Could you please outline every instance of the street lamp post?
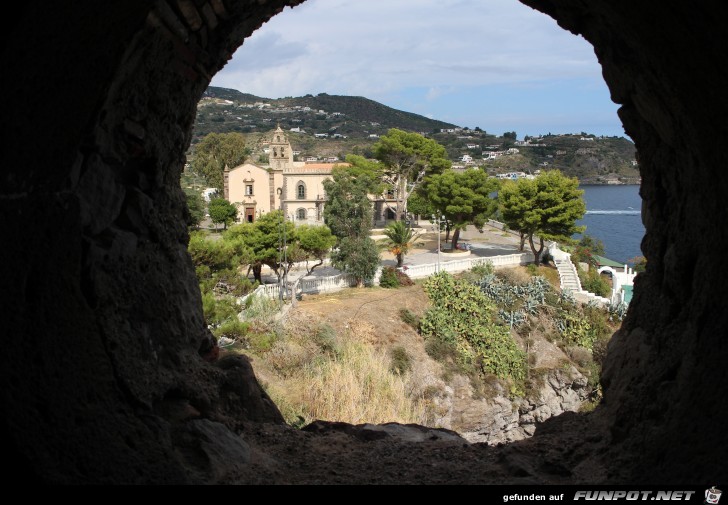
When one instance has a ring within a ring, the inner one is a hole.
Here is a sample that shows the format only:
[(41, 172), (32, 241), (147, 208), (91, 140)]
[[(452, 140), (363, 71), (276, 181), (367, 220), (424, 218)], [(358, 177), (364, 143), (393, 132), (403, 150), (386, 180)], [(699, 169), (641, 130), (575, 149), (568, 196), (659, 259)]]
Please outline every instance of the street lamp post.
[(286, 232), (284, 208), (282, 194), (284, 189), (279, 187), (277, 191), (280, 200), (282, 220), (281, 221), (281, 228), (279, 232), (279, 263), (283, 269), (283, 275), (279, 275), (279, 300), (282, 305), (284, 298), (283, 292), (286, 279), (286, 269), (285, 265), (287, 261), (286, 246)]
[(441, 235), (441, 223), (446, 217), (438, 215), (436, 217), (433, 213), (432, 218), (437, 224), (437, 265), (436, 272), (439, 273), (440, 271), (440, 257), (441, 247), (440, 243)]

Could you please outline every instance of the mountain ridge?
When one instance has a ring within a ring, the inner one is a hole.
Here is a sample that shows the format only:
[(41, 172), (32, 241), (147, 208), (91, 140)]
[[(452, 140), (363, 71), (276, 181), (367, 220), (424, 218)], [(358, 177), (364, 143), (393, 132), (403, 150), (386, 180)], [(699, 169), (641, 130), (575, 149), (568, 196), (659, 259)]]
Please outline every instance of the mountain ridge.
[[(270, 99), (228, 88), (209, 86), (199, 102), (191, 148), (208, 133), (240, 132), (250, 136), (252, 145), (259, 149), (270, 131), (279, 125), (288, 135), (293, 148), (301, 158), (343, 158), (350, 153), (371, 156), (371, 146), (392, 128), (420, 133), (434, 139), (445, 147), (453, 164), (465, 166), (481, 166), (493, 174), (516, 171), (531, 172), (542, 169), (559, 169), (588, 183), (638, 183), (639, 175), (635, 160), (636, 147), (625, 137), (600, 137), (583, 132), (576, 134), (549, 134), (531, 138), (531, 142), (517, 141), (515, 131), (497, 135), (477, 128), (471, 129), (393, 108), (362, 96), (320, 94)], [(510, 150), (508, 155), (487, 159), (489, 151), (504, 152)], [(264, 163), (266, 156), (259, 150), (253, 159)]]

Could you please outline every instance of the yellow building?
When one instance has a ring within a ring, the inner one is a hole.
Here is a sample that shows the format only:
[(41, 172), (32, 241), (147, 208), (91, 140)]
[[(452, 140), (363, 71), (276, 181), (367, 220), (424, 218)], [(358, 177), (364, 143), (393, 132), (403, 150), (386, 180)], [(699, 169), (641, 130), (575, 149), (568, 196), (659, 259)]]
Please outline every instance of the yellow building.
[[(282, 209), (288, 218), (298, 224), (323, 224), (323, 209), (326, 197), (322, 181), (330, 179), (333, 167), (337, 165), (349, 165), (345, 163), (293, 162), (293, 151), (286, 135), (279, 125), (272, 135), (269, 145), (269, 163), (266, 168), (249, 162), (224, 172), (224, 198), (238, 207), (238, 222), (253, 222), (261, 215), (272, 210)], [(371, 196), (373, 202), (375, 223), (383, 222), (394, 217), (394, 213), (387, 207), (391, 199)]]
[(323, 224), (323, 207), (325, 196), (322, 182), (330, 176), (335, 163), (310, 163), (293, 161), (293, 152), (287, 137), (279, 126), (274, 132), (269, 143), (269, 166), (263, 167), (249, 162), (225, 171), (224, 182), (224, 197), (239, 208), (238, 221), (253, 222), (261, 215), (272, 210), (282, 209), (288, 218), (298, 223)]

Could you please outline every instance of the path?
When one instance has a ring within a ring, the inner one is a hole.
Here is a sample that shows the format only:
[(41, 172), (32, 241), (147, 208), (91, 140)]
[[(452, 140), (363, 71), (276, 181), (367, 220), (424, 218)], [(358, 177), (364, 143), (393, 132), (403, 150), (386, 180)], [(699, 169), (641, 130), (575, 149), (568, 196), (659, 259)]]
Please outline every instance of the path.
[[(501, 230), (492, 225), (486, 225), (482, 233), (472, 226), (468, 226), (465, 230), (461, 232), (459, 243), (472, 245), (470, 255), (460, 256), (441, 254), (440, 259), (441, 263), (474, 257), (489, 257), (514, 254), (518, 252), (519, 240), (518, 236)], [(418, 246), (412, 249), (404, 258), (404, 265), (411, 266), (438, 263), (436, 226), (425, 220), (421, 220), (413, 228), (421, 232)], [(289, 273), (289, 281), (292, 282), (301, 277), (326, 277), (340, 274), (340, 271), (330, 266), (324, 265), (317, 267), (310, 276), (306, 276), (305, 262), (293, 267)], [(396, 266), (396, 258), (390, 253), (386, 251), (381, 251), (381, 266)], [(263, 269), (263, 279), (265, 283), (277, 283), (277, 278), (271, 270)], [(445, 234), (444, 229), (441, 234), (441, 245), (445, 244)], [(373, 230), (372, 235), (381, 236), (380, 230)]]

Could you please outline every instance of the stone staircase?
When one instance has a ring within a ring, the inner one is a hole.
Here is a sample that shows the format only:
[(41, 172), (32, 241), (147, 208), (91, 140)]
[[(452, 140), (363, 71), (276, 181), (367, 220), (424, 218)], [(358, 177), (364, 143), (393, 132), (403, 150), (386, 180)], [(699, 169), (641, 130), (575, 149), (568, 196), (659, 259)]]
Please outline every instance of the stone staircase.
[(582, 291), (582, 289), (578, 275), (575, 267), (571, 261), (568, 254), (564, 253), (567, 258), (558, 258), (554, 257), (554, 262), (558, 271), (560, 279), (560, 286), (562, 290), (569, 290), (574, 294)]
[(554, 242), (549, 247), (549, 251), (554, 259), (554, 263), (557, 268), (560, 279), (560, 286), (562, 290), (570, 290), (577, 301), (584, 303), (596, 302), (601, 305), (604, 306), (610, 303), (609, 299), (597, 295), (588, 291), (583, 290), (575, 267), (570, 258), (570, 254), (560, 250)]

